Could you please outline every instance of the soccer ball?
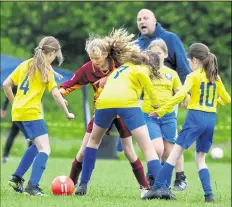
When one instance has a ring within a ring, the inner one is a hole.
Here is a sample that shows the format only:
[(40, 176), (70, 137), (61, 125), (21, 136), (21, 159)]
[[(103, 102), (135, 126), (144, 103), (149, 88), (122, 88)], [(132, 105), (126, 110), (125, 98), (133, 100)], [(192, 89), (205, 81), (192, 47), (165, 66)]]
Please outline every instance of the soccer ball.
[(222, 149), (218, 147), (214, 148), (211, 150), (211, 155), (213, 159), (221, 159), (223, 157), (223, 153), (224, 154)]
[(59, 176), (57, 177), (52, 181), (51, 188), (53, 194), (56, 195), (71, 195), (73, 193), (74, 189), (74, 184), (72, 180), (67, 176)]

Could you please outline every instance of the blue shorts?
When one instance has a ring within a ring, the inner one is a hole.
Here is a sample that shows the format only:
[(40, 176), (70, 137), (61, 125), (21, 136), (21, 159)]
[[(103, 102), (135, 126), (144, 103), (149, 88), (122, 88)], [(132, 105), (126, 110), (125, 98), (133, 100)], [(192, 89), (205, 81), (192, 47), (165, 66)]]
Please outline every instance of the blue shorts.
[(116, 108), (102, 109), (96, 110), (94, 119), (94, 123), (98, 126), (105, 129), (110, 127), (112, 122), (115, 118), (116, 115), (119, 115), (120, 117), (124, 122), (127, 128), (131, 131), (141, 126), (145, 125), (145, 121), (140, 107), (135, 107), (133, 108)]
[(177, 128), (177, 124), (176, 113), (174, 112), (167, 114), (161, 118), (153, 117), (149, 117), (148, 114), (144, 113), (144, 117), (148, 128), (149, 134), (151, 140), (161, 137), (166, 141), (170, 143), (175, 143), (176, 132)]
[(189, 110), (186, 117), (185, 122), (177, 138), (176, 143), (186, 149), (196, 140), (196, 152), (201, 152), (208, 153), (209, 150), (212, 144), (214, 132), (214, 130), (216, 123), (216, 113), (200, 111), (196, 110)]
[(27, 121), (14, 121), (14, 122), (19, 128), (23, 133), (26, 138), (31, 140), (37, 137), (48, 133), (47, 127), (44, 120), (42, 118), (41, 120)]

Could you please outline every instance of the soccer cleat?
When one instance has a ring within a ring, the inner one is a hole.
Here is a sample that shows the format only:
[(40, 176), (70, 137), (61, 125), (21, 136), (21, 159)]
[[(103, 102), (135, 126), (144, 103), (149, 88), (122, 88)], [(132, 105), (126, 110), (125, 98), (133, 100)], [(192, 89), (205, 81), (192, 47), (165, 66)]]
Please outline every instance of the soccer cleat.
[(154, 185), (155, 180), (153, 176), (154, 175), (147, 174), (146, 178), (147, 178), (148, 183), (150, 187)]
[(23, 190), (23, 194), (27, 195), (38, 196), (47, 196), (47, 195), (43, 193), (42, 189), (37, 186), (32, 186), (29, 182), (28, 184), (24, 191)]
[(178, 191), (182, 191), (186, 189), (187, 185), (187, 180), (185, 175), (182, 175), (178, 180), (177, 178), (174, 182), (174, 185), (172, 189), (173, 190)]
[(205, 195), (205, 202), (215, 202), (215, 199), (213, 195), (211, 194), (209, 195)]
[(75, 194), (80, 196), (84, 196), (87, 192), (87, 184), (83, 184), (79, 186), (76, 191)]
[(11, 179), (9, 181), (8, 179), (8, 184), (17, 192), (18, 192), (22, 193), (23, 191), (23, 187), (24, 179), (19, 177), (15, 175), (12, 175)]
[(147, 192), (148, 194), (149, 189), (145, 188), (147, 187), (141, 186), (140, 185), (140, 189), (141, 197), (140, 195), (141, 199)]
[(170, 189), (158, 188), (154, 190), (151, 190), (142, 197), (143, 200), (150, 199), (148, 200), (153, 199), (163, 199), (172, 200), (176, 200), (176, 196), (170, 192), (172, 191), (168, 190)]

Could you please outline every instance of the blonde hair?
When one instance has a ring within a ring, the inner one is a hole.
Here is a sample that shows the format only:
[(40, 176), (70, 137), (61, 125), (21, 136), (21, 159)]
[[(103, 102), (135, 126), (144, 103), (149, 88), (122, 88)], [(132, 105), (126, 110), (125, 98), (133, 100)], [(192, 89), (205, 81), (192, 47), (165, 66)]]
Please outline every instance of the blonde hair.
[(162, 49), (162, 50), (167, 56), (168, 52), (168, 49), (166, 44), (164, 40), (159, 38), (160, 39), (153, 40), (148, 47), (148, 50), (151, 50), (151, 48), (157, 46)]
[(218, 67), (217, 60), (216, 56), (212, 53), (210, 52), (209, 48), (205, 45), (201, 43), (193, 43), (189, 48), (187, 55), (190, 59), (196, 58), (197, 59), (200, 61), (206, 74), (207, 79), (211, 82), (214, 82), (218, 80)]
[(106, 37), (105, 36), (105, 40), (109, 45), (109, 49), (108, 53), (110, 57), (119, 63), (122, 64), (126, 62), (132, 62), (133, 64), (140, 65), (146, 65), (149, 69), (151, 71), (151, 75), (150, 76), (152, 79), (157, 78), (161, 78), (159, 71), (158, 72), (160, 65), (160, 60), (157, 54), (149, 52), (145, 54), (141, 52), (138, 46), (134, 44), (133, 37), (134, 39), (134, 34), (129, 34), (126, 29), (121, 28), (117, 30), (113, 29), (111, 33)]
[[(123, 28), (118, 28), (120, 29), (112, 29), (112, 31), (107, 36), (103, 37), (94, 34), (90, 34), (90, 37), (86, 40), (86, 44), (85, 49), (87, 53), (92, 52), (96, 55), (101, 56), (104, 54), (108, 54), (107, 58), (113, 59), (115, 61), (121, 65), (125, 63), (126, 62), (132, 62), (133, 64), (142, 65), (147, 65), (147, 66), (151, 71), (151, 77), (154, 78), (160, 78), (160, 74), (158, 71), (159, 67), (159, 63), (157, 63), (156, 54), (155, 55), (155, 61), (151, 58), (150, 60), (140, 51), (139, 47), (135, 45), (133, 39), (135, 35), (133, 34), (129, 34), (127, 30)], [(152, 61), (151, 60), (153, 60), (153, 64), (151, 63)]]
[(107, 44), (101, 36), (91, 33), (89, 36), (89, 37), (86, 41), (85, 49), (87, 52), (88, 53), (92, 52), (97, 56), (101, 56), (107, 53), (108, 49), (108, 45)]
[(40, 70), (39, 71), (42, 77), (43, 82), (48, 83), (49, 81), (49, 72), (52, 71), (58, 78), (62, 78), (62, 77), (59, 73), (55, 72), (49, 63), (47, 63), (45, 55), (49, 53), (54, 51), (58, 53), (57, 56), (59, 62), (59, 66), (61, 65), (64, 59), (61, 51), (61, 47), (59, 41), (55, 38), (51, 36), (47, 36), (42, 39), (39, 44), (35, 49), (35, 53), (33, 58), (32, 60), (29, 64), (29, 68), (28, 73), (29, 76), (33, 76), (36, 70)]

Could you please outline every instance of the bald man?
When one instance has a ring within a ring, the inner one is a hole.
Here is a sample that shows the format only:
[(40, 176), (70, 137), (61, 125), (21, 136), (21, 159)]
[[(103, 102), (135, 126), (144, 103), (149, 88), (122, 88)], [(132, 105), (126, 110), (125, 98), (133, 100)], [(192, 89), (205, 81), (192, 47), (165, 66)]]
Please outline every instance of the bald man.
[[(154, 40), (160, 38), (164, 40), (168, 48), (168, 56), (163, 63), (168, 67), (176, 71), (181, 79), (183, 85), (187, 75), (191, 72), (188, 62), (185, 50), (181, 41), (177, 35), (164, 29), (161, 25), (157, 20), (154, 14), (151, 10), (143, 9), (138, 12), (137, 19), (137, 25), (140, 32), (137, 39), (135, 43), (143, 50), (146, 50), (150, 43)], [(173, 189), (179, 191), (184, 190), (187, 186), (186, 176), (184, 174), (184, 160), (183, 155), (176, 166), (176, 177)], [(163, 157), (164, 162), (168, 157)]]

